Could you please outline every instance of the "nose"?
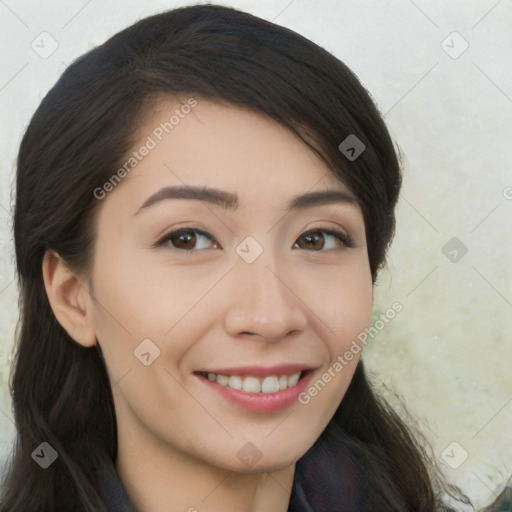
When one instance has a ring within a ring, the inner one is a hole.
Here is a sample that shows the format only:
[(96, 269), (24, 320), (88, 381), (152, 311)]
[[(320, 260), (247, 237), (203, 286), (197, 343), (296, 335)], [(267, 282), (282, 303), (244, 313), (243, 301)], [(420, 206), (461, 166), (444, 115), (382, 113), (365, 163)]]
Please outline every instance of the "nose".
[(258, 335), (269, 342), (278, 342), (291, 333), (304, 331), (307, 326), (307, 321), (305, 297), (300, 297), (300, 290), (294, 290), (296, 283), (300, 281), (294, 279), (289, 267), (286, 271), (275, 265), (275, 260), (265, 257), (265, 251), (255, 262), (248, 263), (240, 259), (235, 263), (235, 267), (232, 272), (232, 288), (225, 323), (226, 330), (232, 337), (239, 337), (243, 335)]

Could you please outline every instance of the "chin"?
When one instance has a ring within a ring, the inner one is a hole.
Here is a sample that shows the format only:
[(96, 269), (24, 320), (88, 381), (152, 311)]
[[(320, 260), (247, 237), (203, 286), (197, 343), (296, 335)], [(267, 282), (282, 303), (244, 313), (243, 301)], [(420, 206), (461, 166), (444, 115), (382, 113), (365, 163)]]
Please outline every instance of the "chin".
[[(216, 452), (211, 452), (207, 457), (201, 457), (206, 463), (233, 472), (245, 474), (254, 474), (280, 471), (295, 464), (307, 449), (302, 450), (297, 447), (294, 451), (284, 445), (284, 453), (279, 453), (271, 447), (266, 447), (260, 451), (253, 443), (248, 442), (241, 445), (241, 448), (227, 448), (220, 453)], [(270, 453), (268, 456), (264, 456), (266, 451)], [(227, 456), (227, 452), (234, 455)]]

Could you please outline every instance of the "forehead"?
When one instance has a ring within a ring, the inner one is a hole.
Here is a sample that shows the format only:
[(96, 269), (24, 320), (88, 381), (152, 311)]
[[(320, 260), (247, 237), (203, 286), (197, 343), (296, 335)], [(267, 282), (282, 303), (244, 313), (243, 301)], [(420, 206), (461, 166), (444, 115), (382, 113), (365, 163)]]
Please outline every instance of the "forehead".
[(127, 156), (133, 166), (123, 179), (114, 194), (128, 194), (135, 200), (153, 193), (159, 188), (167, 186), (190, 185), (224, 189), (238, 194), (240, 206), (250, 203), (269, 204), (279, 207), (291, 197), (315, 190), (335, 189), (349, 192), (347, 187), (334, 175), (308, 146), (293, 133), (264, 114), (236, 106), (219, 104), (206, 99), (183, 97), (161, 99), (148, 111), (137, 132), (137, 140)]

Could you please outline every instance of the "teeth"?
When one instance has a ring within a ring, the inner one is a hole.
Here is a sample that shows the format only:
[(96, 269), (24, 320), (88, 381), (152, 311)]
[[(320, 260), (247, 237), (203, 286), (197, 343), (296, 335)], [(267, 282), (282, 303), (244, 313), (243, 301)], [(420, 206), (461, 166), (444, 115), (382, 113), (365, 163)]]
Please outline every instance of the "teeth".
[(291, 387), (297, 384), (298, 381), (300, 376), (300, 373), (301, 372), (290, 375), (288, 378), (288, 387)]
[(279, 381), (277, 376), (269, 376), (264, 378), (261, 385), (261, 392), (264, 393), (274, 393), (278, 391), (279, 391)]
[(223, 386), (227, 386), (229, 381), (229, 379), (227, 376), (223, 375), (217, 375), (216, 379), (217, 383)]
[(243, 377), (236, 375), (228, 376), (209, 372), (207, 375), (208, 380), (215, 382), (222, 386), (238, 390), (242, 390), (249, 393), (259, 393), (268, 394), (275, 393), (296, 385), (302, 372), (298, 372), (291, 375), (276, 375), (268, 376), (262, 379), (252, 376)]
[[(259, 379), (255, 377), (246, 377), (243, 382), (243, 383), (242, 387), (243, 391), (251, 393), (260, 393), (261, 389), (261, 383)], [(217, 378), (218, 383), (218, 379), (219, 375)]]
[(231, 388), (239, 390), (242, 389), (242, 379), (238, 376), (230, 376), (228, 382), (228, 386)]

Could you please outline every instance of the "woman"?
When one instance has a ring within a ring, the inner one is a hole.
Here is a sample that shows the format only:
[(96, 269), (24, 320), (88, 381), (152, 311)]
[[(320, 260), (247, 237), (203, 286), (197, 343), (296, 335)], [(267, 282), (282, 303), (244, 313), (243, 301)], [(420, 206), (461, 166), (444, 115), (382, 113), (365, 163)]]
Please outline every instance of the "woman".
[(403, 421), (370, 388), (361, 359), (362, 336), (370, 321), (375, 281), (393, 234), (400, 181), (399, 164), (388, 131), (367, 92), (343, 63), (317, 45), (289, 30), (231, 8), (207, 5), (177, 9), (141, 20), (73, 62), (43, 100), (25, 133), (19, 152), (14, 232), (21, 299), (20, 331), (11, 384), (18, 438), (1, 499), (1, 511), (258, 511), (448, 511), (447, 498), (468, 504), (467, 498), (443, 480)]

